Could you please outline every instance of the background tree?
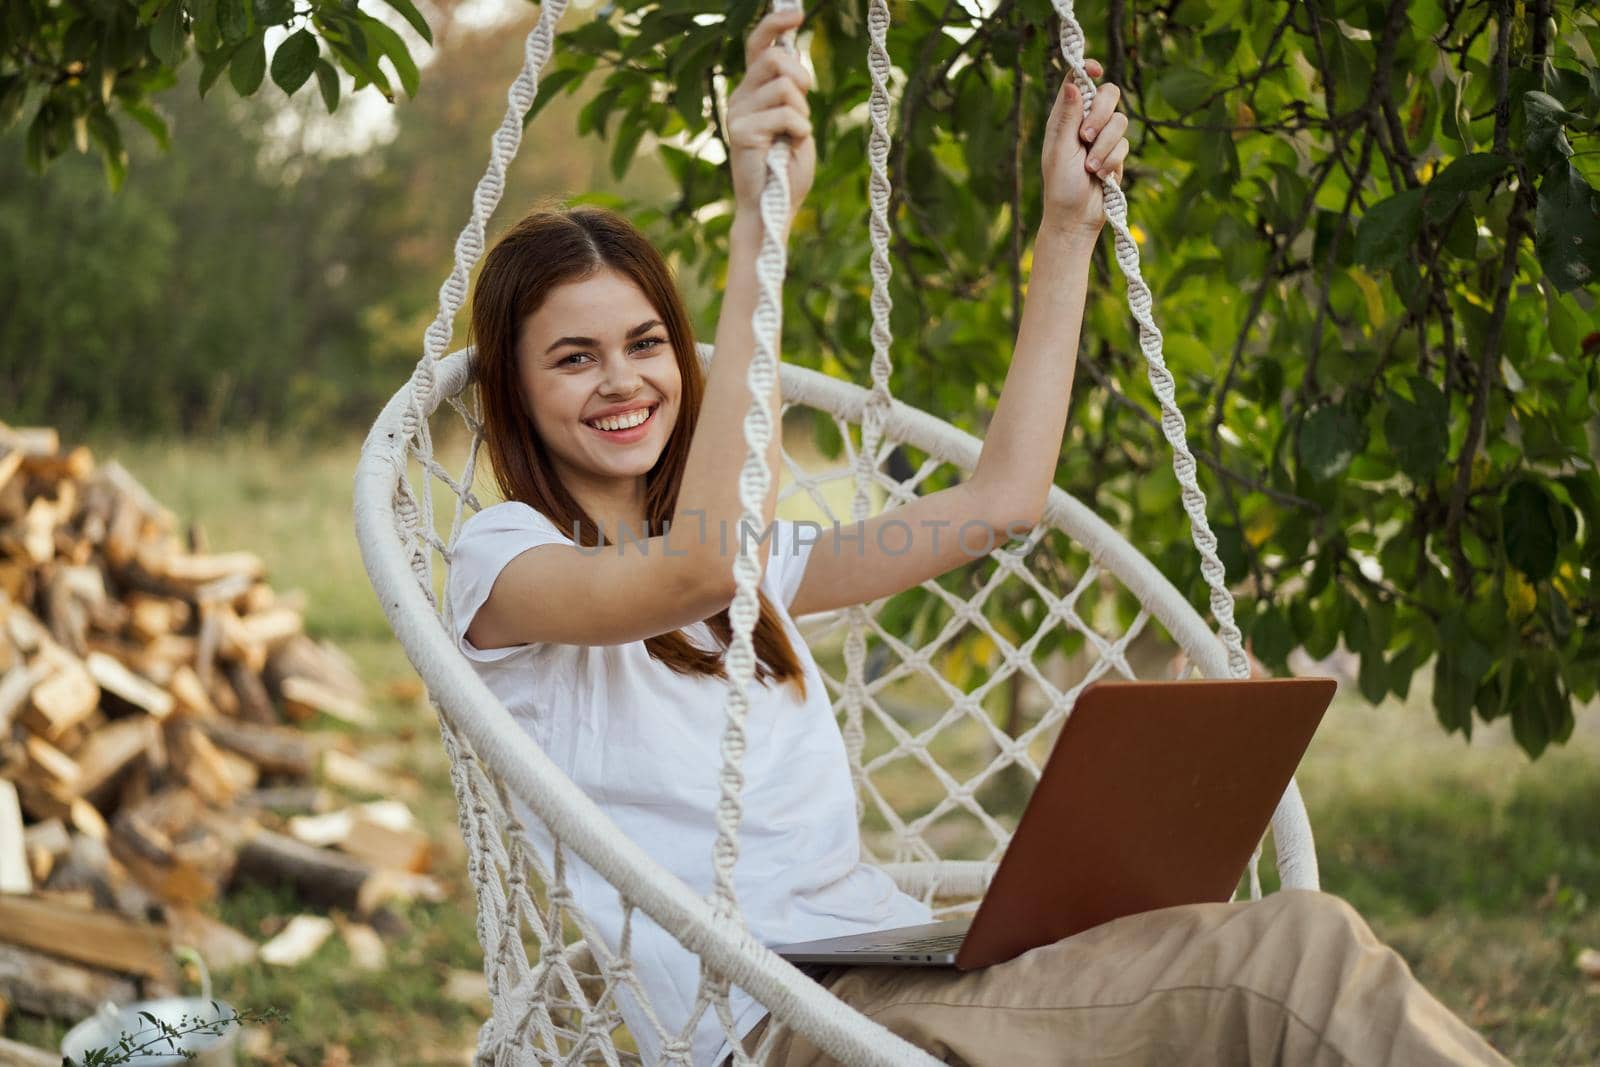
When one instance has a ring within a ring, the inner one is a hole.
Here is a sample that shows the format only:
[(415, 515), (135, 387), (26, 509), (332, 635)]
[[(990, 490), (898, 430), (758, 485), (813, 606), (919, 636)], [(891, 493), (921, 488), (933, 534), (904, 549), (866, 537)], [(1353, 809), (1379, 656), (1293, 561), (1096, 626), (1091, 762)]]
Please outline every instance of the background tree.
[[(0, 18), (0, 129), (26, 121), (25, 159), (36, 173), (74, 145), (83, 154), (95, 144), (113, 187), (124, 179), (128, 158), (119, 118), (130, 118), (164, 146), (168, 137), (167, 124), (150, 99), (176, 83), (175, 73), (192, 46), (201, 63), (197, 86), (203, 97), (223, 73), (241, 98), (255, 94), (267, 75), (286, 95), (296, 93), (314, 77), (328, 112), (335, 111), (342, 93), (340, 68), (353, 77), (353, 90), (372, 86), (392, 102), (395, 82), (414, 98), (419, 84), (419, 71), (400, 32), (359, 7), (359, 0), (136, 0), (77, 1), (7, 0)], [(424, 41), (432, 42), (431, 29), (411, 0), (384, 0)], [(269, 66), (267, 52), (269, 34), (276, 39)]]
[[(149, 101), (174, 133), (171, 151), (146, 138), (132, 144), (128, 180), (113, 193), (94, 158), (70, 153), (40, 177), (25, 167), (20, 128), (0, 140), (0, 381), (6, 382), (0, 419), (53, 424), (67, 434), (211, 434), (249, 427), (345, 437), (363, 427), (416, 360), (487, 146), (505, 106), (505, 81), (518, 66), (529, 17), (490, 27), (460, 24), (444, 6), (430, 9), (437, 43), (428, 60), (430, 91), (396, 106), (392, 138), (383, 142), (348, 127), (350, 111), (327, 118), (315, 97), (198, 95), (199, 63), (185, 61), (174, 85)], [(586, 192), (613, 197), (624, 188), (606, 170), (604, 146), (581, 140), (559, 153), (528, 153), (511, 174), (496, 226), (505, 226), (540, 196)], [(664, 198), (670, 186), (663, 168), (647, 160), (625, 185), (634, 196)], [(587, 98), (581, 93), (553, 104), (552, 122), (571, 124)], [(590, 16), (574, 10), (574, 25)]]
[[(1600, 110), (1600, 26), (1583, 5), (1495, 0), (1111, 3), (1079, 12), (1109, 79), (1125, 86), (1135, 145), (1127, 184), (1178, 385), (1246, 632), (1265, 664), (1281, 671), (1293, 647), (1323, 657), (1341, 642), (1360, 658), (1359, 688), (1370, 701), (1407, 692), (1418, 669), (1433, 662), (1433, 702), (1444, 728), (1470, 735), (1473, 720), (1510, 716), (1517, 741), (1532, 756), (1571, 734), (1574, 702), (1591, 700), (1600, 681), (1599, 376), (1594, 280), (1600, 265), (1593, 118)], [(1015, 338), (1039, 198), (1038, 156), (1044, 117), (1061, 77), (1057, 15), (1048, 0), (1002, 0), (982, 16), (954, 0), (897, 0), (889, 34), (899, 104), (891, 160), (897, 394), (981, 433)], [(607, 140), (619, 175), (651, 134), (679, 189), (669, 207), (637, 211), (661, 243), (706, 271), (722, 260), (730, 216), (717, 89), (743, 72), (742, 39), (759, 12), (757, 0), (618, 0), (603, 17), (564, 34), (541, 97), (602, 78), (577, 127)], [(869, 353), (864, 3), (812, 5), (807, 18), (821, 190), (795, 222), (785, 320), (785, 353), (862, 382)], [(1204, 594), (1129, 319), (1102, 247), (1058, 482), (1119, 524), (1197, 604)]]

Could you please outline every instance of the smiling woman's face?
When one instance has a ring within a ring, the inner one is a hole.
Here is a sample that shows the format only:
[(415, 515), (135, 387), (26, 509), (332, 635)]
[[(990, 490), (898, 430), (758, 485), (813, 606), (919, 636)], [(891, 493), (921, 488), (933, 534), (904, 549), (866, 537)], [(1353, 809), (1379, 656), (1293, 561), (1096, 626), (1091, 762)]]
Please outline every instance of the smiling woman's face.
[(665, 324), (642, 290), (627, 276), (604, 267), (592, 277), (553, 288), (539, 310), (525, 320), (518, 341), (519, 376), (530, 413), (562, 481), (575, 494), (585, 485), (643, 477), (662, 454), (677, 417), (682, 379)]

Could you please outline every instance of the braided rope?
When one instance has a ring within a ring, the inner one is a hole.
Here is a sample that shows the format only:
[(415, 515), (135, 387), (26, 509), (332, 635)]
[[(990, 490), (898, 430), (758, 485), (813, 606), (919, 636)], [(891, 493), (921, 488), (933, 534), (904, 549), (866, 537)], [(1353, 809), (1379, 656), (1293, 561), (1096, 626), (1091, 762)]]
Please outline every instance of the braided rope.
[[(754, 350), (746, 377), (752, 399), (743, 425), (747, 450), (739, 484), (742, 509), (733, 570), (737, 589), (729, 610), (732, 635), (726, 658), (729, 686), (721, 753), (723, 761), (713, 854), (714, 869), (711, 902), (719, 917), (737, 921), (739, 911), (732, 877), (739, 853), (737, 834), (742, 817), (743, 758), (745, 753), (748, 692), (756, 668), (752, 634), (760, 612), (757, 588), (761, 570), (755, 554), (761, 546), (752, 535), (762, 533), (764, 510), (772, 479), (766, 455), (774, 430), (775, 413), (770, 410), (771, 395), (777, 380), (790, 205), (788, 173), (793, 151), (785, 139), (772, 144), (765, 159), (767, 174), (760, 202), (763, 231), (757, 266), (758, 296), (753, 316)], [(799, 0), (776, 0), (773, 10), (800, 10)], [(778, 46), (794, 52), (794, 33), (790, 29), (779, 38)]]
[[(1183, 506), (1191, 521), (1192, 539), (1201, 557), (1201, 569), (1210, 590), (1210, 604), (1228, 655), (1230, 671), (1236, 678), (1249, 678), (1250, 670), (1241, 633), (1235, 621), (1233, 597), (1226, 584), (1226, 572), (1217, 552), (1217, 541), (1206, 516), (1206, 499), (1196, 480), (1197, 465), (1186, 441), (1186, 422), (1175, 401), (1174, 380), (1164, 361), (1161, 333), (1152, 316), (1153, 296), (1140, 271), (1139, 249), (1128, 228), (1126, 198), (1113, 176), (1101, 175), (1107, 220), (1113, 231), (1116, 260), (1127, 280), (1129, 307), (1139, 327), (1139, 344), (1147, 363), (1148, 376), (1162, 412), (1162, 431), (1173, 451), (1173, 468), (1181, 486)], [(1095, 96), (1095, 86), (1084, 70), (1084, 33), (1075, 17), (1073, 0), (1052, 0), (1061, 19), (1060, 42), (1062, 54), (1087, 111)]]
[[(891, 66), (885, 39), (891, 18), (886, 0), (871, 0), (868, 17), (869, 38), (868, 61), (871, 83), (869, 110), (871, 127), (868, 148), (872, 292), (871, 297), (872, 328), (871, 392), (862, 416), (862, 445), (854, 464), (855, 488), (851, 512), (852, 522), (863, 523), (870, 515), (870, 489), (877, 475), (879, 446), (891, 403), (890, 389), (892, 329), (891, 324), (892, 299), (888, 288), (893, 269), (888, 249), (889, 238), (888, 207), (892, 189), (887, 168), (891, 139), (889, 130), (890, 108), (887, 85)], [(849, 624), (844, 647), (847, 675), (843, 732), (853, 782), (863, 782), (862, 757), (865, 745), (863, 710), (868, 612), (865, 605), (853, 605), (849, 611)], [(866, 800), (863, 790), (857, 789), (857, 816), (861, 816)]]

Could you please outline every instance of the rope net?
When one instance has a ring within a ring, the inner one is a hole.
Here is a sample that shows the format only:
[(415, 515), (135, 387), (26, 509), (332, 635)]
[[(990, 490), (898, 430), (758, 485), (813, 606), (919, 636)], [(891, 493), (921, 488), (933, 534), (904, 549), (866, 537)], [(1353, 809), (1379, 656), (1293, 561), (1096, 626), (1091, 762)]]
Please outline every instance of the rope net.
[[(1007, 843), (1052, 743), (1082, 690), (1101, 677), (1134, 678), (1139, 647), (1173, 641), (1151, 614), (1156, 600), (1176, 594), (1125, 574), (1076, 544), (1058, 515), (1028, 535), (908, 594), (802, 622), (838, 714), (858, 792), (864, 852), (945, 915), (971, 908)], [(744, 963), (702, 952), (702, 981), (686, 1020), (651, 1003), (631, 958), (634, 932), (645, 922), (638, 893), (606, 882), (475, 752), (434, 693), (477, 902), (477, 930), (494, 1010), (479, 1039), (479, 1062), (693, 1062), (703, 1020), (713, 1019), (740, 1064), (754, 1062), (740, 1047), (728, 997)], [(969, 468), (937, 443), (910, 448), (891, 431), (888, 224), (888, 8), (882, 0), (869, 7), (871, 270), (873, 278), (871, 388), (857, 401), (844, 390), (813, 389), (809, 406), (833, 426), (844, 460), (819, 472), (784, 448), (782, 473), (766, 470), (765, 449), (782, 415), (765, 409), (778, 366), (789, 198), (787, 145), (773, 146), (761, 208), (764, 230), (741, 492), (746, 522), (755, 529), (772, 476), (788, 474), (779, 507), (809, 502), (817, 518), (851, 524), (963, 478)], [(462, 373), (445, 383), (442, 360), (515, 151), (566, 2), (547, 0), (532, 32), (465, 229), (399, 420), (399, 440), (383, 443), (393, 478), (393, 523), (414, 581), (437, 614), (431, 642), (450, 632), (436, 584), (435, 559), (445, 561), (467, 515), (478, 510), (479, 409)], [(1167, 371), (1120, 190), (1105, 180), (1108, 217), (1189, 514), (1232, 674), (1248, 672)], [(746, 693), (755, 668), (751, 633), (756, 617), (754, 548), (736, 558), (726, 729), (710, 904), (716, 924), (743, 929), (731, 877), (737, 858)], [(1094, 88), (1083, 72), (1082, 34), (1068, 2), (1057, 0), (1063, 54), (1088, 104)], [(621, 927), (599, 930), (578, 904), (577, 884), (617, 894)], [(430, 422), (448, 405), (463, 426), (441, 439), (466, 442), (457, 475), (439, 461)], [(885, 1062), (916, 1062), (886, 1046)], [(897, 474), (884, 468), (898, 446)], [(1144, 675), (1168, 676), (1164, 661)], [(1251, 894), (1261, 892), (1251, 863)]]

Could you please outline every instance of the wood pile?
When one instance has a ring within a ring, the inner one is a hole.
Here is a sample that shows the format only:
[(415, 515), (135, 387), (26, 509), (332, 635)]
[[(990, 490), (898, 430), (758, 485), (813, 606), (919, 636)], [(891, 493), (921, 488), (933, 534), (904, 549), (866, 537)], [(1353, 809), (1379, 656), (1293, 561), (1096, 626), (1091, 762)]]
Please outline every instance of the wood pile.
[(297, 728), (319, 715), (370, 726), (364, 687), (342, 653), (305, 635), (300, 600), (273, 592), (254, 553), (209, 551), (197, 531), (181, 536), (175, 518), (118, 463), (96, 464), (87, 448), (62, 449), (53, 430), (0, 426), (0, 1025), (10, 1009), (77, 1020), (106, 1000), (124, 1001), (174, 992), (173, 946), (192, 944), (215, 970), (258, 959), (293, 963), (333, 922), (296, 923), (292, 942), (263, 947), (208, 915), (208, 907), (237, 882), (289, 883), (307, 904), (335, 910), (351, 951), (370, 963), (383, 948), (368, 924), (393, 900), (440, 896), (439, 886), (426, 877), (432, 847), (401, 802), (389, 800), (336, 810), (327, 785), (382, 789), (393, 777), (334, 746), (342, 735)]

